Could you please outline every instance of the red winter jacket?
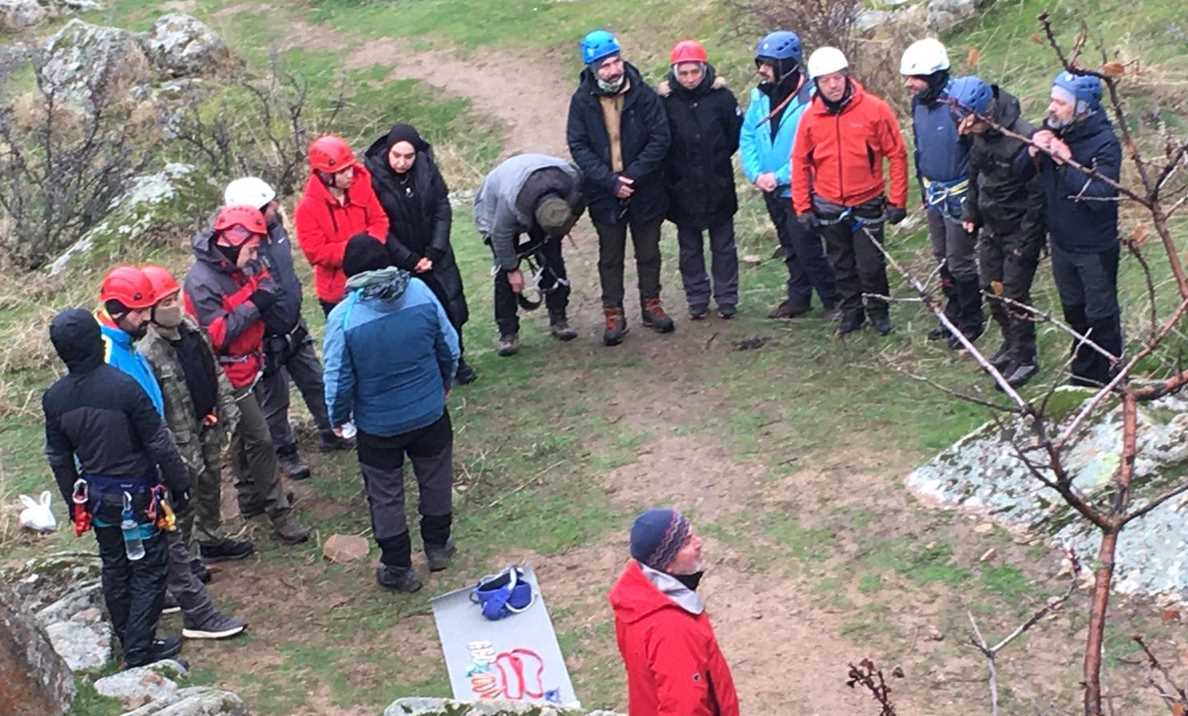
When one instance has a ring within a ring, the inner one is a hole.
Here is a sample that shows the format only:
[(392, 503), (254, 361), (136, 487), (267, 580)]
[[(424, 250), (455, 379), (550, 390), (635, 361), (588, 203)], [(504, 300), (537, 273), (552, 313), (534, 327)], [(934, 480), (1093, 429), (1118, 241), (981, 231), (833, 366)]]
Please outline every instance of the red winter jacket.
[(347, 204), (342, 206), (315, 175), (307, 180), (303, 196), (296, 209), (295, 222), (297, 241), (314, 270), (316, 294), (321, 301), (336, 303), (344, 297), (346, 277), (342, 270), (343, 255), (350, 238), (361, 233), (367, 233), (383, 243), (388, 235), (389, 221), (373, 190), (370, 174), (360, 162), (354, 165), (354, 181), (346, 193)]
[(884, 194), (885, 181), (883, 170), (884, 157), (890, 161), (891, 185), (889, 204), (906, 209), (908, 186), (907, 152), (896, 117), (885, 101), (865, 91), (859, 83), (851, 79), (853, 96), (840, 113), (832, 114), (818, 94), (800, 119), (792, 155), (793, 179), (793, 203), (797, 215), (810, 211), (814, 194), (829, 202), (849, 207), (856, 206)]
[(737, 716), (740, 712), (732, 676), (717, 642), (708, 615), (691, 613), (660, 591), (648, 578), (635, 560), (630, 560), (609, 595), (615, 618), (617, 641), (628, 674), (629, 716)]

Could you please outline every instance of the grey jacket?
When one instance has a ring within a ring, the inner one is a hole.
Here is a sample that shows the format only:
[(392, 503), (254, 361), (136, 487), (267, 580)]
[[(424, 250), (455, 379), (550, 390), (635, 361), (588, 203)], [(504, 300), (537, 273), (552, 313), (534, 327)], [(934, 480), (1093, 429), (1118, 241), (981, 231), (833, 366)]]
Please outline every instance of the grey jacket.
[(532, 231), (535, 219), (517, 200), (530, 176), (538, 170), (551, 167), (559, 168), (573, 178), (573, 183), (566, 195), (567, 200), (578, 214), (585, 207), (580, 194), (581, 174), (575, 165), (560, 158), (541, 154), (522, 154), (510, 158), (495, 167), (485, 178), (475, 197), (474, 217), (477, 230), (491, 246), (497, 267), (508, 272), (518, 265), (515, 247), (517, 236)]

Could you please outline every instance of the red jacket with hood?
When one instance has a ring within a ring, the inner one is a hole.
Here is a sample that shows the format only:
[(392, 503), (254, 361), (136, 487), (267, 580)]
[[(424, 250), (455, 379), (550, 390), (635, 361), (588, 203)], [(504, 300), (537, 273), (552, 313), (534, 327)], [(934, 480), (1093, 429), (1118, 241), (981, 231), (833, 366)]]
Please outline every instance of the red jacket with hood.
[(303, 196), (296, 209), (295, 226), (298, 243), (313, 268), (316, 294), (320, 300), (330, 303), (341, 301), (345, 293), (346, 278), (342, 268), (344, 252), (351, 237), (365, 232), (382, 243), (386, 242), (389, 221), (372, 187), (371, 175), (360, 162), (354, 165), (354, 180), (346, 194), (346, 205), (340, 204), (316, 175), (311, 175), (307, 181)]
[[(629, 716), (738, 716), (740, 712), (732, 676), (715, 637), (708, 615), (702, 610), (694, 613), (656, 586), (635, 560), (630, 560), (608, 596), (615, 616), (617, 642), (628, 674)], [(682, 590), (686, 598), (698, 603), (694, 594), (671, 578), (677, 597)]]
[(852, 97), (839, 113), (831, 112), (819, 93), (800, 119), (792, 155), (793, 179), (793, 203), (797, 215), (812, 209), (812, 196), (816, 195), (829, 202), (848, 207), (856, 206), (882, 195), (885, 185), (883, 169), (884, 157), (890, 161), (891, 186), (889, 204), (906, 209), (908, 186), (908, 168), (906, 147), (895, 114), (885, 101), (865, 91), (859, 83), (851, 79)]

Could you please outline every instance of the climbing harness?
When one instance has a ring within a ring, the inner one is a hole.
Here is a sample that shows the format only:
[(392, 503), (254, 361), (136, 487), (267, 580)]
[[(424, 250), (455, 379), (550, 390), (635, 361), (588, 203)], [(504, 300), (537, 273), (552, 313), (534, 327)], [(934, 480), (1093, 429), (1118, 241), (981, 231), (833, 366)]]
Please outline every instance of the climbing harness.
[(968, 178), (949, 182), (932, 181), (922, 177), (927, 208), (937, 210), (947, 221), (960, 222), (963, 208), (970, 186)]
[(471, 592), (470, 600), (481, 606), (483, 617), (493, 621), (526, 611), (536, 599), (536, 594), (531, 583), (527, 581), (523, 570), (515, 566), (510, 566), (500, 573), (484, 577)]

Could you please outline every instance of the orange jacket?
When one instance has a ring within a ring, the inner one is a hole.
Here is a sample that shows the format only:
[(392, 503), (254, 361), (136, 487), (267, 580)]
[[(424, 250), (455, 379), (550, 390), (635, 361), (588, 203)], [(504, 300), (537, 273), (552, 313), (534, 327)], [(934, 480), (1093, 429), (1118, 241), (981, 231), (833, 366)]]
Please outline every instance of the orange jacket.
[(801, 118), (792, 154), (794, 208), (799, 215), (812, 209), (812, 196), (817, 195), (829, 202), (849, 207), (860, 205), (884, 193), (883, 159), (889, 159), (891, 176), (890, 205), (906, 208), (908, 185), (907, 152), (896, 117), (885, 101), (866, 92), (859, 83), (851, 79), (852, 97), (839, 114), (830, 113), (819, 93)]

